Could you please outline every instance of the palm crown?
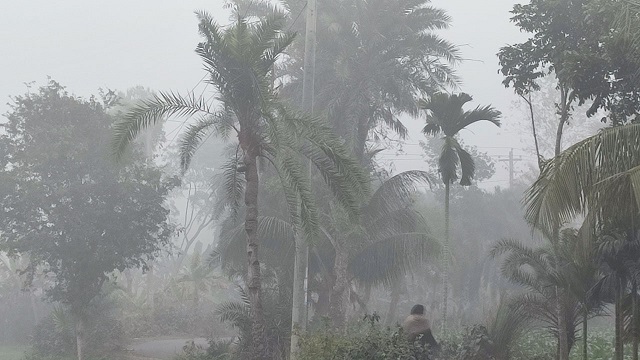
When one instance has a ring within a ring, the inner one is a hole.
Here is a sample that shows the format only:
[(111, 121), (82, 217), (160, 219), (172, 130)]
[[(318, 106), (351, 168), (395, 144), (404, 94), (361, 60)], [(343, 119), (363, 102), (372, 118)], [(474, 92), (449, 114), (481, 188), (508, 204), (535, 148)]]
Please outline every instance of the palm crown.
[(436, 93), (428, 100), (423, 100), (419, 103), (420, 108), (427, 111), (427, 123), (423, 129), (423, 133), (430, 135), (444, 134), (444, 143), (439, 160), (439, 169), (443, 182), (450, 183), (458, 179), (457, 170), (459, 164), (461, 169), (461, 177), (460, 184), (464, 186), (471, 185), (471, 180), (474, 176), (475, 168), (472, 157), (460, 144), (455, 137), (465, 127), (479, 121), (488, 121), (500, 127), (500, 120), (501, 113), (489, 105), (485, 106), (479, 106), (469, 111), (464, 111), (463, 106), (473, 98), (469, 95), (464, 93), (450, 95), (445, 93)]

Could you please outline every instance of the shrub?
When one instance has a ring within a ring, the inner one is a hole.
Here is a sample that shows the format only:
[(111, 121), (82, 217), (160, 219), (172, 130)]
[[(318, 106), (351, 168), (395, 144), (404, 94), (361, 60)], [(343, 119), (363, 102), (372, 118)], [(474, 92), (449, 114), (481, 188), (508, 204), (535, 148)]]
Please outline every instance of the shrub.
[(297, 357), (302, 360), (321, 360), (325, 359), (348, 360), (378, 360), (395, 359), (399, 360), (430, 359), (435, 359), (428, 351), (417, 344), (410, 344), (406, 339), (401, 328), (383, 328), (378, 324), (379, 316), (374, 313), (373, 315), (365, 315), (363, 321), (353, 325), (343, 334), (329, 328), (328, 321), (325, 321), (325, 326), (319, 331), (302, 336), (300, 342), (300, 351)]
[(222, 341), (210, 340), (209, 345), (206, 349), (192, 341), (188, 342), (183, 348), (183, 353), (174, 359), (176, 360), (228, 360), (233, 359), (232, 345), (232, 341)]

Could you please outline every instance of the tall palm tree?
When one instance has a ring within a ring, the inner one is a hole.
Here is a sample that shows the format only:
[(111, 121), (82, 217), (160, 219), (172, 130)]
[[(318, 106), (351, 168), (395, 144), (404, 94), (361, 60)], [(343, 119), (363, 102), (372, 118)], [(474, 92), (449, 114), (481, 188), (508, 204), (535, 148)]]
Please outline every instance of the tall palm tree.
[(469, 125), (481, 121), (488, 121), (499, 127), (501, 113), (489, 105), (466, 111), (462, 107), (473, 98), (469, 94), (463, 93), (450, 95), (445, 93), (436, 93), (428, 100), (419, 101), (419, 107), (426, 112), (426, 124), (422, 131), (424, 134), (434, 136), (442, 134), (444, 142), (438, 162), (441, 178), (445, 185), (445, 236), (442, 256), (443, 262), (443, 318), (442, 323), (443, 333), (446, 333), (448, 290), (448, 273), (450, 230), (450, 215), (449, 211), (450, 193), (450, 185), (458, 179), (458, 167), (460, 171), (460, 185), (469, 186), (474, 175), (475, 165), (472, 157), (460, 144), (457, 140), (458, 133)]
[[(142, 129), (155, 123), (164, 116), (199, 116), (196, 122), (188, 127), (180, 143), (181, 163), (183, 171), (188, 167), (192, 157), (202, 141), (211, 133), (225, 137), (235, 133), (237, 140), (237, 151), (225, 168), (232, 199), (229, 203), (236, 206), (244, 196), (244, 227), (247, 245), (248, 275), (247, 285), (251, 308), (253, 359), (268, 359), (270, 351), (265, 334), (265, 322), (262, 306), (258, 235), (257, 237), (259, 181), (258, 158), (276, 168), (286, 195), (292, 221), (300, 223), (309, 235), (317, 229), (318, 217), (308, 179), (297, 154), (304, 152), (309, 156), (341, 204), (354, 216), (358, 210), (358, 198), (367, 194), (368, 179), (356, 162), (349, 157), (346, 149), (329, 128), (318, 119), (295, 115), (279, 103), (272, 85), (272, 69), (277, 59), (293, 41), (294, 35), (284, 30), (286, 21), (284, 15), (275, 13), (251, 23), (238, 13), (232, 26), (222, 30), (207, 13), (198, 12), (199, 30), (204, 41), (198, 44), (196, 52), (203, 62), (206, 73), (207, 83), (215, 88), (213, 104), (207, 97), (189, 93), (186, 97), (173, 93), (161, 93), (150, 100), (143, 101), (129, 112), (114, 128), (113, 148), (117, 157), (123, 155), (127, 146)], [(243, 174), (244, 194), (238, 185)]]
[[(394, 133), (403, 138), (407, 135), (407, 129), (399, 118), (401, 113), (415, 115), (418, 111), (416, 104), (419, 97), (426, 97), (449, 86), (455, 86), (457, 80), (451, 67), (460, 60), (458, 49), (435, 33), (438, 29), (446, 29), (450, 23), (450, 17), (442, 10), (431, 6), (430, 0), (332, 0), (323, 2), (319, 8), (318, 43), (316, 87), (316, 107), (325, 111), (334, 127), (346, 140), (359, 160), (366, 164), (367, 142), (372, 140), (383, 140), (388, 132)], [(295, 71), (301, 66), (292, 66), (294, 80), (286, 90), (294, 98), (299, 92), (301, 74)]]

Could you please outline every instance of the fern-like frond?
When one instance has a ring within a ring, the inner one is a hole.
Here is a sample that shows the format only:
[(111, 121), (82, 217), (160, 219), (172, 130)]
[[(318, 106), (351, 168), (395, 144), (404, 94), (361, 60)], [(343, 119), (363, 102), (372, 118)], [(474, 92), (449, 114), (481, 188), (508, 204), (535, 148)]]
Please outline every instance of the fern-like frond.
[(213, 115), (214, 111), (203, 97), (196, 97), (195, 94), (191, 93), (184, 97), (172, 92), (167, 93), (161, 92), (150, 99), (141, 101), (124, 115), (122, 119), (114, 124), (113, 131), (114, 134), (111, 146), (114, 155), (116, 159), (120, 159), (124, 153), (127, 147), (141, 130), (155, 124), (163, 118), (172, 116), (189, 117), (200, 113), (203, 114)]

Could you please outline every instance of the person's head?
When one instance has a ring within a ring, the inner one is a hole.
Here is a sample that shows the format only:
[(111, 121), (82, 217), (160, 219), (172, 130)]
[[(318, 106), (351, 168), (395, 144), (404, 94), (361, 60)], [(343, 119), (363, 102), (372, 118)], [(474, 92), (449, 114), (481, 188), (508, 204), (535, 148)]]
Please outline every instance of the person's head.
[(410, 312), (411, 315), (424, 315), (424, 306), (420, 304), (417, 304), (413, 306)]

